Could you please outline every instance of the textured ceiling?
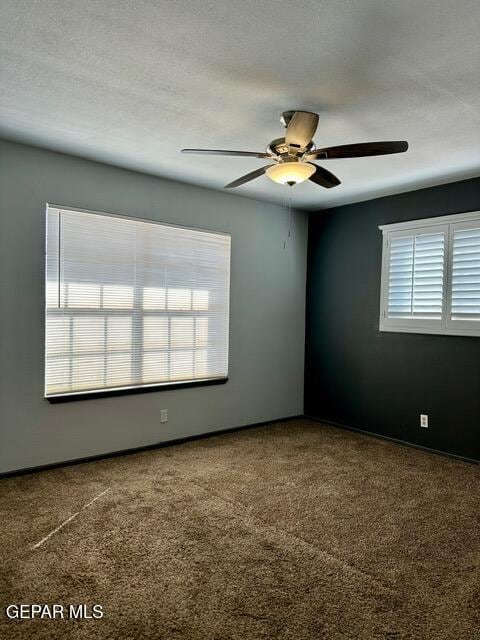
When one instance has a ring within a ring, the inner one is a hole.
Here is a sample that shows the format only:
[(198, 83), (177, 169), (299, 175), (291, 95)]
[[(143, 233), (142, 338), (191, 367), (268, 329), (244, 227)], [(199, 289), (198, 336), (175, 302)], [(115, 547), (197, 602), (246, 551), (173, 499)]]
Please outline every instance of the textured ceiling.
[[(333, 160), (323, 163), (340, 177), (342, 185), (329, 191), (308, 182), (293, 189), (293, 204), (299, 208), (316, 209), (478, 175), (480, 171), (480, 3), (476, 0), (150, 0), (0, 0), (0, 136), (40, 145), (134, 169), (219, 189), (231, 180), (262, 165), (264, 160), (180, 155), (182, 146), (261, 150), (284, 131), (278, 119), (282, 110), (299, 108), (319, 112), (320, 120), (315, 142), (321, 146), (382, 139), (408, 139), (411, 148), (406, 154), (366, 159)], [(239, 194), (283, 203), (287, 189), (263, 177), (236, 190)]]

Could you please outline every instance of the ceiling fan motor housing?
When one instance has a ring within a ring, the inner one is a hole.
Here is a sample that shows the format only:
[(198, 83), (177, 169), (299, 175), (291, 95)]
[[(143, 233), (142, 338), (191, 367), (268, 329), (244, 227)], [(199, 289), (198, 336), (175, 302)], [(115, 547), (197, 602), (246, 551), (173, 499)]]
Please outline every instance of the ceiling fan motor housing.
[[(290, 154), (291, 148), (286, 143), (284, 138), (277, 138), (270, 142), (266, 149), (266, 153), (272, 153), (273, 155), (282, 156)], [(312, 141), (305, 147), (305, 152), (310, 152), (316, 147)], [(290, 157), (295, 157), (291, 155)]]
[(267, 145), (266, 152), (275, 155), (279, 155), (288, 154), (289, 150), (288, 146), (285, 142), (285, 138), (278, 138), (273, 140)]

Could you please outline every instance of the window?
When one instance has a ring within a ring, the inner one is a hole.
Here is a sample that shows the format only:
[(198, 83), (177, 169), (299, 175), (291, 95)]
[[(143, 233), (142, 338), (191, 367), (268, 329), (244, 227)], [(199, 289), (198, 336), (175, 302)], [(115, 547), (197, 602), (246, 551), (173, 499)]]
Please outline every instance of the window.
[(480, 211), (382, 226), (383, 236), (383, 254), (380, 317), (380, 330), (461, 335), (480, 335)]
[(45, 396), (51, 397), (122, 388), (153, 386), (225, 379), (228, 374), (229, 289), (230, 275), (230, 235), (111, 215), (70, 210), (48, 205), (47, 211), (46, 268), (46, 327)]

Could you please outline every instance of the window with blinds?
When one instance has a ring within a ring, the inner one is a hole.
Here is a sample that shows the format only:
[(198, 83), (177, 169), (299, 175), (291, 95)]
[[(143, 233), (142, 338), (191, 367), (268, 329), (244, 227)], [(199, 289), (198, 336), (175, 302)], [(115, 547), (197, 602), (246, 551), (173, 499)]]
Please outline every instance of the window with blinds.
[(389, 245), (390, 253), (388, 288), (388, 318), (395, 319), (442, 319), (444, 291), (445, 233), (440, 231), (432, 233), (421, 233), (391, 238)]
[(230, 235), (110, 215), (79, 211), (47, 206), (46, 279), (45, 395), (49, 397), (125, 388), (165, 385), (225, 379), (228, 374), (230, 255)]
[(382, 226), (383, 236), (383, 255), (380, 320), (380, 330), (467, 335), (480, 335), (480, 211), (464, 214)]

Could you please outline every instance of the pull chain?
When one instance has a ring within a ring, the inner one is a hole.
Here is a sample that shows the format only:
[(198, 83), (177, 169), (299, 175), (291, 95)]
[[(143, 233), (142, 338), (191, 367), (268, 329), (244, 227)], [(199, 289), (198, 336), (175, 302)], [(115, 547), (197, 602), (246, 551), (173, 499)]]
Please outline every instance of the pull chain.
[(284, 241), (284, 249), (286, 249), (288, 241), (291, 236), (291, 226), (292, 222), (291, 217), (291, 192), (289, 191), (288, 195), (285, 200), (286, 219), (287, 225), (287, 233), (286, 237)]

